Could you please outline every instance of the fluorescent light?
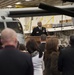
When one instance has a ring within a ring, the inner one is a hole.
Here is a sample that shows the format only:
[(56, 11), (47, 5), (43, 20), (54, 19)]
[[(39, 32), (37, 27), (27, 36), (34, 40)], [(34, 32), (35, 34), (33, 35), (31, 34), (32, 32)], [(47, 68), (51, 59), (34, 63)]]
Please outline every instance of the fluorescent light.
[(18, 3), (14, 3), (17, 4), (21, 4), (21, 2), (16, 2)]
[(24, 0), (27, 1), (33, 1), (31, 0)]
[(9, 5), (6, 7), (10, 8), (13, 6)]

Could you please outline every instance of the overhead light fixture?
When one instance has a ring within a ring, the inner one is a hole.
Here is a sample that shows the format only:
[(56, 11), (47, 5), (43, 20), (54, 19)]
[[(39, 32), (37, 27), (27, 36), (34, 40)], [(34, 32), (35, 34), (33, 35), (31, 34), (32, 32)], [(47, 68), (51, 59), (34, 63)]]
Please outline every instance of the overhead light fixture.
[(33, 1), (31, 0), (24, 0), (27, 1)]
[(23, 4), (20, 2), (16, 2), (18, 3), (14, 3), (17, 4)]
[(15, 8), (23, 8), (24, 7), (22, 3), (21, 2), (17, 2), (16, 4), (15, 2)]
[(12, 8), (12, 6), (10, 5), (8, 5), (7, 8)]

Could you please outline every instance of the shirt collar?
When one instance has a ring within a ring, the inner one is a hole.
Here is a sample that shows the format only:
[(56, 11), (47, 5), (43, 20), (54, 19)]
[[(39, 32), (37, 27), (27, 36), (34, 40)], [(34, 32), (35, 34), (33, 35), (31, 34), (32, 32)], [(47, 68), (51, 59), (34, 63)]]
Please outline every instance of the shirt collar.
[(41, 41), (41, 43), (46, 43), (46, 41)]

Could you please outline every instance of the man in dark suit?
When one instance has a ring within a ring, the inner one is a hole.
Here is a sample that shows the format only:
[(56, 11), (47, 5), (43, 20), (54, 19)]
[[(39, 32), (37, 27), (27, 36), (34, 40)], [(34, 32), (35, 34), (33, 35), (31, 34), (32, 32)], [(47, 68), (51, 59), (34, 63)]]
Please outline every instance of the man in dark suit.
[(67, 47), (60, 51), (60, 53), (58, 63), (58, 70), (62, 72), (62, 75), (74, 75), (74, 35), (70, 36), (70, 45), (72, 46), (68, 47)]
[(44, 52), (45, 50), (46, 38), (47, 36), (44, 34), (42, 34), (40, 38), (40, 41), (39, 48), (41, 52)]
[(43, 34), (47, 35), (46, 28), (44, 27), (42, 27), (42, 22), (38, 22), (37, 24), (38, 26), (34, 28), (32, 33), (31, 36), (41, 36), (39, 35)]
[(15, 31), (9, 28), (4, 29), (1, 33), (1, 40), (3, 44), (4, 48), (1, 50), (0, 51), (0, 74), (3, 75), (33, 75), (33, 66), (31, 56), (29, 54), (21, 52), (17, 49), (17, 36)]

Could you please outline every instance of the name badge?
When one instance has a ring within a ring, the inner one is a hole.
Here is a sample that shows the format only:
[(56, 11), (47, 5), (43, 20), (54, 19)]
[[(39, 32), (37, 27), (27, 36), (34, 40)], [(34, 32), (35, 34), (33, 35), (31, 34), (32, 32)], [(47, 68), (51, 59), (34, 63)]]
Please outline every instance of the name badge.
[(38, 31), (35, 33), (40, 33)]
[(45, 30), (42, 31), (45, 32)]

